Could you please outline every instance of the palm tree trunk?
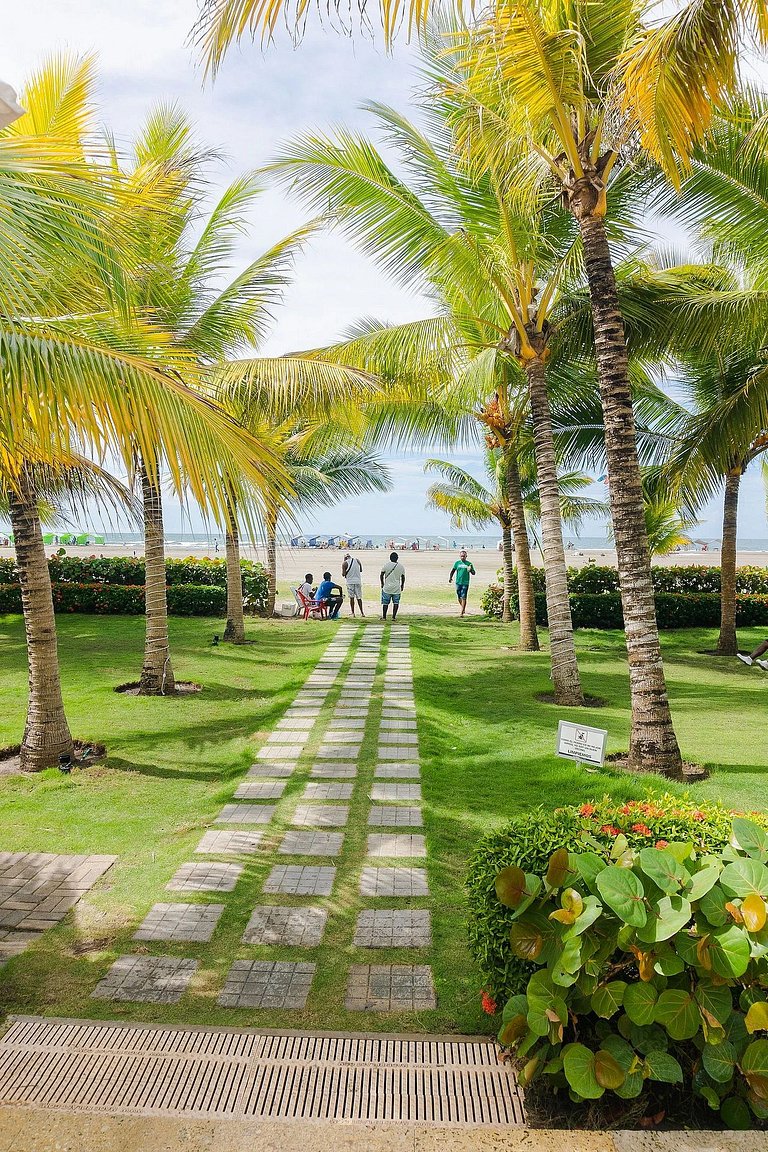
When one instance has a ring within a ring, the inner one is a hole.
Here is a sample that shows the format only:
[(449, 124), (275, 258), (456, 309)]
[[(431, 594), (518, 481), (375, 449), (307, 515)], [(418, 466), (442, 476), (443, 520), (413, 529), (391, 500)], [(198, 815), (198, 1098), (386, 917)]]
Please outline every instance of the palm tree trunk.
[(276, 596), (276, 584), (277, 516), (273, 509), (268, 508), (266, 516), (266, 554), (268, 586), (268, 591), (265, 612), (268, 619), (274, 615)]
[(144, 514), (146, 627), (144, 657), (139, 690), (139, 695), (170, 695), (175, 693), (175, 683), (170, 654), (168, 623), (162, 495), (158, 483), (150, 477), (142, 460), (140, 466)]
[(536, 624), (536, 614), (535, 595), (532, 576), (532, 567), (525, 514), (522, 488), (516, 453), (513, 448), (507, 452), (507, 497), (512, 535), (514, 541), (516, 562), (520, 631), (520, 646), (523, 651), (539, 651), (540, 647)]
[(508, 523), (502, 522), (503, 568), (502, 622), (507, 623), (512, 622), (513, 616), (511, 604), (515, 579), (511, 529)]
[(556, 704), (572, 706), (584, 704), (575, 649), (562, 530), (559, 491), (551, 416), (547, 391), (545, 361), (537, 355), (524, 361), (534, 430), (534, 438), (541, 516), (542, 549), (544, 554), (547, 606), (552, 678)]
[(60, 678), (52, 588), (34, 490), (27, 474), (21, 474), (18, 489), (10, 495), (10, 517), (15, 540), (16, 562), (20, 580), (28, 659), (28, 707), (20, 758), (22, 770), (38, 771), (58, 763), (60, 756), (74, 756), (74, 746), (64, 710)]
[(672, 778), (682, 778), (682, 759), (672, 723), (657, 626), (649, 549), (645, 524), (624, 328), (603, 217), (588, 212), (582, 215), (576, 212), (583, 243), (591, 300), (600, 393), (603, 411), (610, 502), (629, 663), (632, 714), (629, 762), (634, 769), (660, 772)]
[(228, 509), (230, 516), (225, 538), (227, 574), (227, 619), (222, 640), (240, 644), (245, 642), (244, 612), (243, 599), (242, 574), (240, 559), (238, 527), (234, 508), (228, 502)]
[(724, 500), (721, 554), (721, 617), (720, 630), (716, 653), (725, 656), (734, 656), (738, 653), (736, 626), (736, 575), (737, 553), (737, 519), (741, 474), (741, 470), (737, 468), (726, 475)]

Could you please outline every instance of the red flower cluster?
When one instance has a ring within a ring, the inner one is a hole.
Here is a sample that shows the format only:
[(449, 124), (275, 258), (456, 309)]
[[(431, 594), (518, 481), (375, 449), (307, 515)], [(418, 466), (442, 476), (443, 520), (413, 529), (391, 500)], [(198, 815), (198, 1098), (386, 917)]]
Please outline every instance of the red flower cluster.
[(663, 839), (658, 839), (655, 844), (655, 848), (660, 850), (666, 848), (669, 842)]
[(486, 1014), (493, 1015), (497, 1012), (498, 1008), (497, 1002), (486, 992), (482, 991), (482, 1006), (483, 1010)]
[(610, 824), (606, 824), (601, 826), (600, 831), (607, 835), (616, 836), (620, 835), (620, 829)]
[(589, 817), (594, 813), (596, 809), (594, 804), (589, 803), (585, 803), (580, 807), (579, 812), (580, 816)]
[(632, 831), (641, 835), (650, 837), (652, 834), (651, 829), (647, 825), (643, 823), (636, 823), (632, 825)]

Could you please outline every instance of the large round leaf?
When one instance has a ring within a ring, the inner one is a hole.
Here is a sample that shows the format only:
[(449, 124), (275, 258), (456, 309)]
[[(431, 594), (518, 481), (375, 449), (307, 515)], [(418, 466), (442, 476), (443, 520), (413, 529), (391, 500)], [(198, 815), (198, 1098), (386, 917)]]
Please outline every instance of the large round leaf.
[(752, 893), (756, 893), (763, 897), (768, 896), (768, 867), (751, 858), (740, 858), (726, 865), (721, 873), (720, 880), (721, 887), (730, 896), (746, 897)]
[(641, 850), (638, 855), (639, 863), (642, 870), (663, 892), (670, 894), (677, 893), (689, 881), (690, 874), (670, 851), (648, 847)]
[(510, 943), (513, 954), (520, 959), (531, 962), (537, 960), (541, 953), (543, 945), (543, 936), (539, 926), (529, 920), (525, 919), (516, 922), (511, 926), (509, 936)]
[(655, 1009), (655, 1021), (663, 1026), (671, 1038), (675, 1040), (691, 1039), (701, 1028), (701, 1016), (697, 1005), (691, 993), (683, 989), (668, 989), (660, 994)]
[(554, 889), (561, 888), (570, 872), (569, 857), (567, 849), (563, 848), (559, 848), (554, 852), (549, 861), (546, 877), (547, 884)]
[(753, 893), (743, 899), (741, 906), (741, 912), (744, 924), (749, 933), (759, 933), (765, 925), (768, 918), (768, 913), (765, 902), (762, 897), (756, 893)]
[(614, 1015), (622, 1005), (624, 996), (628, 986), (625, 981), (612, 981), (596, 989), (591, 998), (591, 1006), (596, 1015), (604, 1019), (608, 1019)]
[(753, 1126), (748, 1106), (741, 1097), (729, 1096), (723, 1102), (720, 1109), (720, 1115), (725, 1125), (732, 1130), (748, 1130)]
[(653, 1023), (658, 995), (656, 988), (652, 984), (644, 983), (637, 983), (629, 986), (624, 993), (623, 1008), (630, 1020), (637, 1025), (645, 1025)]
[(567, 1046), (563, 1053), (564, 1071), (569, 1085), (580, 1097), (588, 1099), (596, 1099), (602, 1096), (605, 1089), (599, 1084), (595, 1072), (595, 1054), (582, 1044), (574, 1043)]
[(724, 1027), (733, 1011), (733, 1001), (731, 989), (728, 985), (717, 984), (703, 980), (699, 980), (695, 989), (695, 997), (702, 1013), (710, 1017), (712, 1021), (720, 1024)]
[(717, 1045), (705, 1044), (702, 1053), (702, 1061), (704, 1068), (713, 1081), (720, 1083), (725, 1083), (731, 1080), (734, 1072), (736, 1061), (736, 1051), (727, 1040)]
[(768, 1099), (768, 1039), (757, 1039), (748, 1045), (740, 1059), (740, 1067), (752, 1090), (762, 1101)]
[(628, 869), (614, 865), (606, 868), (597, 876), (596, 885), (603, 900), (622, 921), (635, 927), (641, 927), (646, 924), (647, 915), (643, 885), (638, 876)]
[(637, 935), (640, 940), (651, 942), (661, 942), (671, 938), (687, 925), (691, 918), (692, 911), (690, 902), (682, 896), (676, 895), (665, 895), (653, 904), (644, 926), (638, 928)]
[(697, 871), (689, 880), (684, 893), (687, 899), (693, 902), (702, 899), (716, 884), (720, 875), (720, 866), (712, 865)]
[(746, 1014), (745, 1021), (745, 1025), (749, 1034), (758, 1031), (768, 1030), (768, 1002), (764, 1001), (755, 1001), (750, 1006)]
[(500, 1044), (506, 1046), (512, 1046), (527, 1032), (528, 1028), (527, 1020), (525, 1015), (517, 1015), (503, 1024), (498, 1034), (498, 1039)]
[(708, 923), (716, 927), (725, 925), (730, 922), (730, 917), (725, 906), (729, 899), (719, 885), (714, 887), (701, 898), (698, 905), (699, 912), (705, 917)]
[(594, 1056), (594, 1074), (599, 1085), (606, 1089), (615, 1090), (621, 1086), (625, 1079), (625, 1072), (611, 1053), (604, 1049), (600, 1049)]
[(501, 903), (510, 908), (515, 908), (519, 905), (526, 893), (526, 877), (522, 869), (517, 866), (509, 866), (501, 870), (495, 878), (495, 888), (497, 896)]
[(742, 928), (734, 925), (711, 932), (708, 953), (713, 971), (718, 975), (728, 979), (743, 975), (747, 968), (750, 958), (750, 945), (748, 936)]
[(596, 891), (596, 878), (606, 867), (605, 859), (593, 852), (588, 851), (571, 857), (571, 863), (574, 864), (579, 874), (589, 889), (594, 892)]
[(674, 1084), (683, 1082), (683, 1074), (679, 1062), (670, 1054), (663, 1051), (656, 1050), (648, 1053), (645, 1059), (644, 1069), (647, 1078), (660, 1082)]
[(735, 817), (732, 824), (733, 834), (733, 839), (740, 848), (750, 857), (768, 865), (768, 833), (753, 822), (743, 817)]

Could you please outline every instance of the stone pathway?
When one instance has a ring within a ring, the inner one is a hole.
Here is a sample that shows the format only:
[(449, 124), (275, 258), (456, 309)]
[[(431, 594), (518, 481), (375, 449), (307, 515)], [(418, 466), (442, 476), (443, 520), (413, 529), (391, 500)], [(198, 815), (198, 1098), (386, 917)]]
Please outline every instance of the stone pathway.
[[(299, 694), (256, 755), (256, 761), (194, 850), (198, 860), (183, 863), (166, 885), (167, 891), (196, 898), (215, 893), (217, 903), (156, 903), (134, 935), (137, 941), (207, 943), (215, 931), (228, 893), (241, 883), (244, 864), (198, 857), (264, 857), (267, 866), (241, 943), (262, 949), (259, 959), (233, 959), (217, 999), (220, 1006), (234, 1009), (305, 1009), (319, 965), (329, 960), (307, 960), (307, 949), (316, 949), (333, 929), (334, 963), (346, 962), (344, 1005), (349, 1012), (419, 1012), (437, 1007), (431, 967), (423, 962), (432, 942), (426, 839), (423, 826), (417, 729), (408, 628), (342, 624)], [(121, 956), (94, 990), (94, 998), (176, 1004), (194, 978), (199, 960), (174, 956)], [(269, 953), (274, 948), (298, 950), (294, 959)], [(354, 642), (359, 639), (342, 684), (338, 682)], [(379, 668), (384, 637), (387, 641), (382, 684)]]

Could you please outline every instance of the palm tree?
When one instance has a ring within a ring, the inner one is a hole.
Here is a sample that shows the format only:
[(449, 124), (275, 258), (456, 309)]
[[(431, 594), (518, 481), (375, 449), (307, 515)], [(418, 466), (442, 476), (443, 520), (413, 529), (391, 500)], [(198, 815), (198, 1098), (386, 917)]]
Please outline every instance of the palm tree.
[[(179, 489), (184, 479), (204, 508), (215, 513), (223, 503), (224, 488), (217, 474), (222, 462), (257, 478), (259, 461), (269, 471), (278, 466), (266, 450), (240, 433), (214, 405), (204, 401), (184, 384), (180, 373), (136, 353), (141, 340), (121, 343), (103, 331), (99, 320), (109, 313), (127, 320), (129, 311), (114, 224), (116, 205), (87, 164), (84, 144), (92, 69), (87, 62), (62, 57), (41, 70), (22, 97), (30, 113), (0, 136), (0, 202), (10, 210), (0, 212), (0, 269), (9, 276), (0, 276), (0, 361), (3, 365), (3, 387), (0, 397), (0, 487), (7, 495), (15, 537), (29, 660), (29, 704), (20, 760), (25, 769), (40, 769), (73, 752), (72, 738), (63, 708), (52, 594), (39, 517), (36, 479), (42, 466), (57, 471), (79, 451), (99, 458), (111, 449), (127, 468), (137, 449), (151, 462), (163, 456)], [(137, 320), (134, 330), (143, 337), (146, 329)]]
[[(638, 146), (662, 165), (675, 183), (710, 123), (718, 101), (737, 84), (740, 40), (751, 35), (762, 49), (768, 41), (768, 22), (763, 5), (733, 0), (686, 0), (660, 20), (652, 0), (610, 0), (596, 5), (593, 0), (519, 0), (498, 5), (471, 40), (469, 86), (481, 93), (483, 112), (464, 134), (477, 169), (511, 170), (504, 191), (513, 201), (527, 175), (559, 192), (576, 221), (582, 238), (593, 313), (600, 387), (603, 401), (612, 509), (629, 655), (632, 702), (631, 765), (680, 776), (682, 764), (670, 712), (654, 610), (650, 560), (645, 529), (625, 339), (605, 221), (607, 187), (616, 162)], [(286, 0), (207, 0), (196, 29), (209, 70), (216, 71), (228, 47), (245, 35), (270, 35), (288, 5)], [(406, 10), (410, 27), (423, 32), (432, 7), (427, 0), (380, 0), (385, 40), (389, 44)], [(306, 16), (306, 5), (296, 5), (295, 19), (298, 26)], [(488, 115), (490, 102), (498, 115)]]
[[(419, 281), (442, 301), (459, 340), (470, 352), (459, 386), (470, 390), (489, 438), (501, 448), (512, 445), (519, 418), (521, 384), (525, 383), (532, 415), (541, 502), (553, 683), (558, 704), (583, 704), (570, 610), (551, 414), (546, 379), (552, 316), (573, 266), (574, 229), (566, 213), (542, 205), (524, 212), (511, 212), (502, 201), (492, 175), (470, 182), (451, 158), (449, 122), (455, 102), (448, 98), (434, 105), (429, 134), (424, 134), (391, 109), (375, 106), (373, 110), (409, 174), (408, 181), (396, 175), (370, 141), (341, 131), (334, 140), (313, 136), (297, 139), (269, 169), (315, 209), (325, 210), (385, 271), (410, 286)], [(456, 79), (451, 64), (433, 51), (425, 56), (429, 65)], [(512, 483), (515, 468), (509, 460), (505, 473)], [(484, 348), (491, 355), (483, 359), (475, 354)]]

